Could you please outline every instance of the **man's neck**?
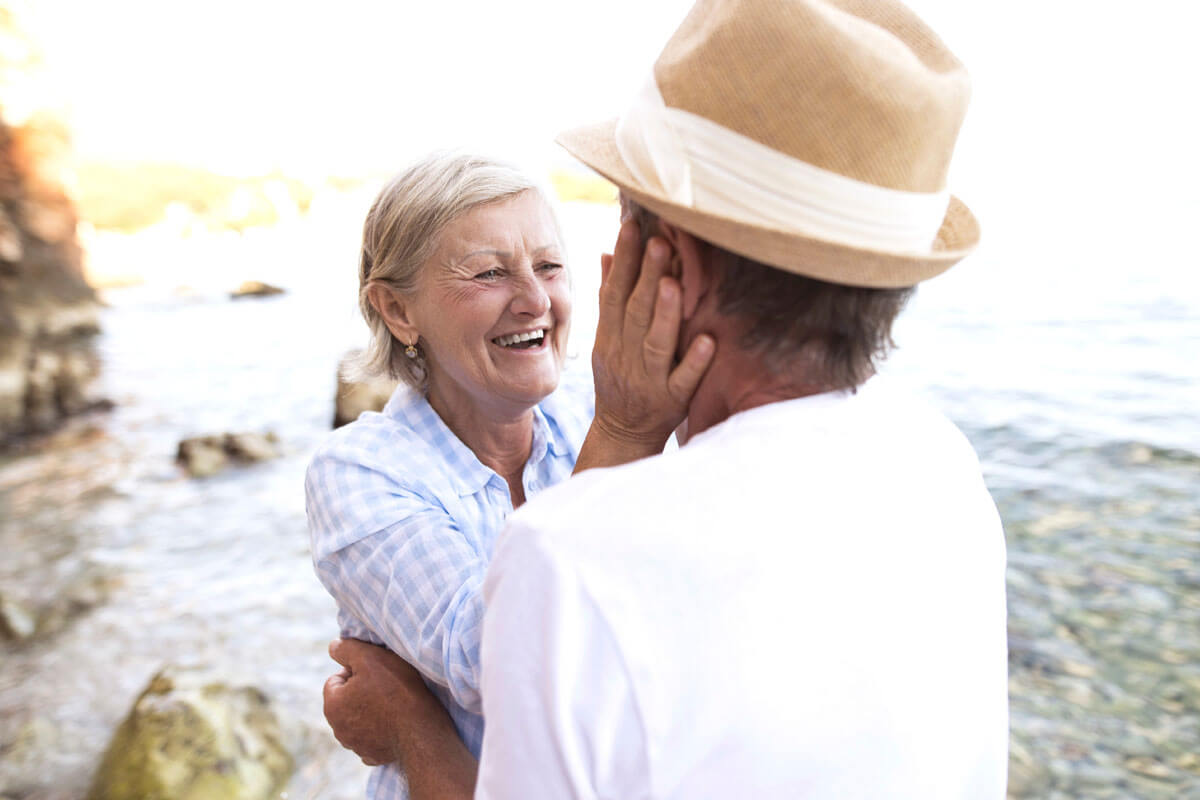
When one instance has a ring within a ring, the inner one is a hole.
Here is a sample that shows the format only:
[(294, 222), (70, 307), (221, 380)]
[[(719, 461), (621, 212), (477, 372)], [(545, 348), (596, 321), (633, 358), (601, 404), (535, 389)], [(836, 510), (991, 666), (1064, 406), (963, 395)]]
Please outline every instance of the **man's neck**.
[(779, 373), (769, 368), (760, 356), (748, 354), (738, 349), (722, 348), (719, 342), (717, 356), (702, 380), (689, 406), (688, 417), (688, 437), (693, 436), (724, 421), (735, 414), (765, 405), (823, 393), (832, 390), (829, 385), (813, 377), (811, 371), (799, 369), (788, 373)]

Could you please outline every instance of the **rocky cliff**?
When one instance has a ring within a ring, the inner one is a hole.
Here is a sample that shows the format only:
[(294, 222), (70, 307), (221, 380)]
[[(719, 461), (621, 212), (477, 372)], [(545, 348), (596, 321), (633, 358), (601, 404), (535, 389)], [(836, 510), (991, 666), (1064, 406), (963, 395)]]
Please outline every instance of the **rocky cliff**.
[[(83, 278), (81, 250), (76, 235), (76, 214), (69, 195), (69, 140), (65, 127), (50, 114), (30, 110), (27, 103), (18, 107), (23, 94), (24, 65), (10, 60), (0, 65), (0, 447), (21, 435), (49, 430), (65, 417), (89, 406), (87, 387), (99, 367), (90, 341), (98, 331), (98, 304), (94, 293)], [(31, 50), (15, 29), (10, 16), (0, 6), (0, 59)]]

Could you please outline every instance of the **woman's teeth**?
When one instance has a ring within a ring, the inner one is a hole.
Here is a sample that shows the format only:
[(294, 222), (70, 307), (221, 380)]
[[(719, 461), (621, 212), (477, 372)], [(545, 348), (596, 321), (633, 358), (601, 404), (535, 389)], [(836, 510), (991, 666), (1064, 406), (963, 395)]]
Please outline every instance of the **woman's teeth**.
[(546, 333), (545, 329), (528, 332), (509, 335), (495, 338), (493, 341), (500, 346), (509, 347), (519, 346), (526, 347), (533, 347), (541, 344)]

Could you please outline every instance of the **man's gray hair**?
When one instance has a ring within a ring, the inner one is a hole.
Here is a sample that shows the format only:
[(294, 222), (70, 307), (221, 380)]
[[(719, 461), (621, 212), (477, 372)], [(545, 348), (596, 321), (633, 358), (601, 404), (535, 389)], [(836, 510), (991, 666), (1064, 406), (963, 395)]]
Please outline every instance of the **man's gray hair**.
[(435, 253), (441, 231), (453, 220), (479, 206), (513, 197), (529, 190), (540, 192), (538, 185), (510, 165), (484, 157), (463, 154), (437, 153), (427, 156), (392, 179), (378, 194), (365, 220), (359, 266), (359, 306), (371, 336), (367, 349), (348, 365), (346, 378), (361, 380), (382, 375), (397, 378), (424, 392), (428, 387), (428, 369), (425, 355), (419, 346), (416, 359), (405, 355), (406, 344), (395, 340), (380, 314), (371, 304), (367, 292), (372, 283), (384, 283), (405, 294), (416, 290), (421, 268)]
[[(854, 390), (872, 376), (895, 345), (891, 335), (892, 324), (914, 292), (916, 287), (889, 289), (859, 287), (830, 283), (773, 267), (727, 250), (697, 236), (714, 277), (718, 312), (738, 320), (742, 329), (738, 344), (747, 352), (761, 356), (768, 368), (783, 375), (804, 366), (810, 379), (829, 389)], [(658, 232), (659, 217), (622, 193), (622, 218), (631, 218), (639, 224), (643, 243)]]

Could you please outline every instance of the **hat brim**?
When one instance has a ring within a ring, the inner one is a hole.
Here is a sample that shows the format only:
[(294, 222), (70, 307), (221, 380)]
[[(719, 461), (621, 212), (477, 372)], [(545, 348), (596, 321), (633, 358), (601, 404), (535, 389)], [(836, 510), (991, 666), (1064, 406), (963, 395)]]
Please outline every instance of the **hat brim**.
[(978, 243), (980, 232), (978, 222), (964, 203), (952, 196), (936, 239), (926, 253), (894, 253), (857, 248), (795, 233), (733, 220), (679, 204), (656, 192), (640, 185), (621, 157), (615, 142), (616, 119), (578, 128), (560, 134), (555, 140), (575, 157), (616, 185), (638, 203), (667, 221), (703, 239), (741, 255), (784, 270), (833, 283), (876, 288), (898, 288), (910, 286), (942, 273), (970, 253)]

